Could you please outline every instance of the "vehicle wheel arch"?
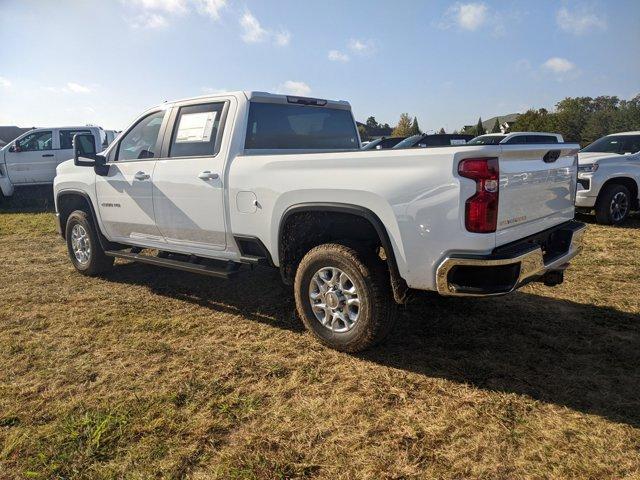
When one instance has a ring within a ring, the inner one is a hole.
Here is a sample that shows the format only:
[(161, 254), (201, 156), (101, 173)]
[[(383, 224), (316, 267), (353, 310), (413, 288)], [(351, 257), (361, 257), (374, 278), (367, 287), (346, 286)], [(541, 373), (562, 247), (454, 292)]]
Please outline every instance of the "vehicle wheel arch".
[(638, 202), (639, 187), (637, 182), (634, 178), (625, 176), (616, 176), (606, 180), (601, 187), (598, 196), (598, 200), (604, 190), (610, 185), (623, 185), (629, 190), (631, 197), (632, 208), (636, 209), (640, 208), (639, 201)]
[(56, 202), (57, 211), (60, 217), (60, 223), (63, 227), (62, 229), (63, 237), (64, 239), (65, 226), (69, 217), (73, 211), (78, 210), (85, 211), (91, 218), (97, 229), (97, 225), (95, 211), (89, 196), (84, 192), (77, 190), (63, 190), (56, 195)]
[(292, 221), (299, 221), (303, 217), (318, 219), (320, 215), (336, 214), (353, 218), (370, 226), (371, 232), (375, 232), (375, 239), (384, 250), (386, 258), (386, 263), (389, 271), (394, 298), (397, 303), (405, 303), (408, 289), (406, 281), (400, 275), (394, 249), (388, 231), (377, 214), (369, 209), (355, 204), (324, 202), (310, 202), (293, 205), (286, 208), (281, 217), (278, 228), (277, 248), (280, 270), (284, 282), (289, 285), (293, 283), (297, 265), (306, 252), (320, 244), (331, 241), (350, 241), (349, 236), (337, 235), (331, 235), (327, 238), (309, 242), (295, 254), (291, 254), (287, 248), (288, 244), (287, 239)]

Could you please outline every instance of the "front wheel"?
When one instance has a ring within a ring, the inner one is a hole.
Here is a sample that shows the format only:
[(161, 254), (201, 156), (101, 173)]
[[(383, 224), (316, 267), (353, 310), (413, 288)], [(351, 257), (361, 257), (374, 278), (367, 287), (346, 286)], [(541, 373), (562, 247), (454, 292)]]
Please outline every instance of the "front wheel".
[(358, 352), (374, 345), (386, 337), (396, 320), (397, 307), (392, 298), (389, 277), (381, 259), (373, 255), (339, 244), (325, 244), (314, 248), (305, 255), (297, 269), (294, 287), (297, 311), (307, 329), (324, 344), (336, 350), (348, 352)]
[(69, 215), (66, 225), (65, 235), (69, 256), (74, 267), (81, 273), (88, 276), (94, 276), (113, 268), (114, 258), (105, 255), (99, 240), (98, 235), (91, 220), (85, 211), (77, 210)]
[(605, 187), (600, 194), (596, 203), (595, 209), (596, 213), (596, 219), (598, 223), (608, 225), (618, 225), (623, 223), (627, 218), (629, 214), (631, 206), (631, 196), (629, 191), (624, 185), (612, 184)]

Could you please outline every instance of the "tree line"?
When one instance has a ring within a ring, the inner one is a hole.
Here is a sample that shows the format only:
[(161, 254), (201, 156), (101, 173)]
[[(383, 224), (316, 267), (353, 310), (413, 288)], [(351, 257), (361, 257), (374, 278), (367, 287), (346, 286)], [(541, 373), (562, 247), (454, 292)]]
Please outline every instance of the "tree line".
[[(543, 108), (529, 110), (519, 116), (515, 123), (511, 124), (506, 132), (527, 131), (553, 132), (562, 134), (566, 142), (576, 142), (584, 146), (603, 136), (619, 132), (640, 130), (640, 94), (629, 100), (622, 100), (615, 96), (581, 97), (567, 97), (556, 104), (553, 112)], [(420, 130), (418, 119), (403, 112), (396, 126), (392, 128), (387, 124), (379, 124), (372, 115), (368, 118), (364, 127), (359, 127), (362, 139), (369, 139), (369, 133), (378, 129), (390, 130), (392, 136), (408, 136), (424, 133)], [(487, 133), (480, 118), (476, 126), (466, 127), (459, 132), (478, 136)], [(501, 133), (500, 122), (497, 118), (490, 132)], [(445, 133), (445, 129), (441, 128), (438, 133)]]

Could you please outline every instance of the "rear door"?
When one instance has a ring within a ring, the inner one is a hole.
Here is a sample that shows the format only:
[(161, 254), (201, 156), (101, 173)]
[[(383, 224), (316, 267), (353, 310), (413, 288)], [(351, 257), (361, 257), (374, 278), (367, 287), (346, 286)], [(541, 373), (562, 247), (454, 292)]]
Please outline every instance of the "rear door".
[(167, 243), (192, 249), (211, 250), (225, 250), (226, 244), (224, 205), (224, 174), (225, 156), (221, 150), (225, 121), (233, 99), (189, 102), (173, 108), (169, 129), (165, 137), (163, 157), (158, 160), (153, 176), (153, 202), (157, 227)]
[(55, 148), (57, 148), (57, 139), (54, 135), (53, 129), (48, 129), (44, 130), (36, 130), (28, 133), (16, 141), (13, 149), (10, 149), (5, 152), (5, 160), (7, 172), (9, 178), (13, 184), (45, 183), (52, 182), (55, 175), (55, 166), (53, 176), (50, 171), (50, 165), (55, 163)]
[(501, 152), (499, 158), (500, 182), (498, 220), (496, 235), (496, 245), (502, 245), (552, 227), (560, 223), (573, 219), (577, 174), (577, 155), (579, 144), (554, 144), (538, 145), (501, 145)]

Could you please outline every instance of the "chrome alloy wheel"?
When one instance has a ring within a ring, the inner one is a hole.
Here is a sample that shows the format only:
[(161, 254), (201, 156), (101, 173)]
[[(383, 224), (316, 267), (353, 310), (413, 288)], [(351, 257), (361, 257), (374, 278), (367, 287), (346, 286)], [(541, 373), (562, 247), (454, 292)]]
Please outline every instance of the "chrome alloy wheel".
[(88, 233), (82, 225), (77, 224), (73, 226), (71, 234), (71, 244), (72, 250), (77, 261), (82, 265), (88, 264), (91, 253), (91, 247)]
[(621, 221), (626, 215), (629, 209), (629, 203), (626, 194), (622, 192), (618, 192), (613, 196), (610, 206), (610, 211), (612, 219), (616, 222)]
[(360, 302), (356, 286), (346, 273), (335, 267), (323, 267), (316, 272), (311, 279), (309, 287), (309, 297), (313, 313), (319, 322), (325, 327), (333, 332), (342, 333), (349, 331), (355, 326), (359, 316)]

